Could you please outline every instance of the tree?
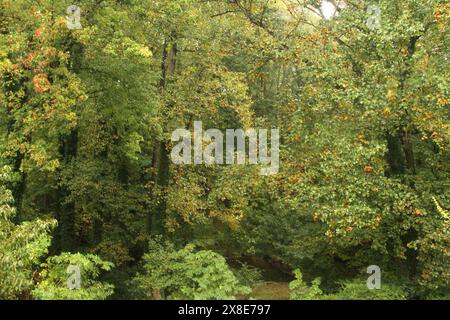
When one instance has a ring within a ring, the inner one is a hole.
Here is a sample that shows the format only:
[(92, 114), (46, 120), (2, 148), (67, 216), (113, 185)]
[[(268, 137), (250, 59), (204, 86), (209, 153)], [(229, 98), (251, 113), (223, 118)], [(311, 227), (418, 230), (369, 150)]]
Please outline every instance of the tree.
[[(112, 263), (103, 261), (97, 256), (91, 254), (83, 255), (79, 253), (75, 254), (64, 253), (60, 255), (48, 258), (46, 262), (41, 265), (42, 271), (39, 272), (39, 281), (36, 287), (32, 292), (33, 298), (43, 300), (103, 300), (109, 297), (113, 292), (114, 285), (102, 282), (97, 279), (102, 271), (110, 271), (114, 265)], [(80, 284), (79, 288), (72, 288), (68, 286), (69, 275), (67, 271), (69, 266), (73, 266), (79, 268), (80, 272)]]
[[(35, 298), (128, 298), (135, 295), (140, 298), (229, 298), (246, 291), (232, 276), (227, 262), (244, 263), (251, 261), (279, 271), (290, 280), (296, 267), (303, 271), (294, 284), (298, 296), (320, 285), (306, 286), (320, 276), (323, 296), (383, 298), (391, 293), (363, 295), (359, 272), (373, 263), (407, 285), (399, 291), (392, 281), (392, 297), (443, 298), (448, 290), (449, 253), (448, 248), (449, 167), (448, 4), (438, 0), (327, 1), (337, 12), (330, 18), (322, 11), (323, 0), (231, 0), (223, 1), (209, 0), (79, 1), (82, 29), (68, 29), (66, 3), (52, 1), (2, 0), (0, 4), (0, 166), (7, 168), (0, 199), (2, 256), (4, 266), (12, 270), (0, 280), (8, 282), (8, 298), (28, 298), (38, 281)], [(201, 120), (205, 128), (279, 128), (281, 169), (277, 175), (261, 177), (257, 166), (174, 165), (170, 158), (172, 131), (180, 128), (192, 130), (194, 122)], [(92, 290), (74, 292), (63, 289), (64, 266), (73, 259), (88, 266)], [(379, 7), (382, 20), (370, 27), (373, 4)], [(48, 249), (49, 259), (39, 280), (36, 271)], [(104, 261), (111, 261), (116, 267), (100, 278), (110, 265)], [(116, 287), (112, 297), (111, 286), (103, 283), (106, 278)], [(161, 234), (161, 242), (148, 241)], [(143, 271), (128, 285), (140, 267)], [(198, 259), (211, 260), (205, 266)], [(217, 279), (227, 284), (222, 289)], [(201, 273), (205, 267), (211, 274)], [(46, 296), (43, 287), (52, 293)]]
[(149, 252), (143, 257), (144, 265), (144, 272), (137, 275), (133, 282), (141, 291), (145, 297), (157, 299), (163, 298), (167, 299), (224, 300), (235, 299), (237, 294), (244, 295), (250, 293), (251, 289), (240, 284), (222, 256), (212, 251), (202, 250), (195, 252), (194, 247), (190, 245), (180, 250), (176, 250), (172, 244), (168, 243), (159, 243), (154, 239), (149, 245)]
[(289, 288), (291, 292), (291, 300), (315, 300), (319, 299), (322, 294), (320, 287), (319, 289), (320, 283), (320, 279), (318, 278), (313, 280), (311, 287), (309, 287), (303, 282), (301, 270), (297, 269), (294, 273), (296, 278), (289, 284)]
[(0, 299), (16, 299), (20, 297), (26, 297), (29, 290), (33, 288), (35, 275), (34, 271), (35, 266), (39, 263), (39, 259), (48, 252), (51, 238), (49, 233), (56, 225), (56, 221), (51, 219), (44, 220), (38, 219), (34, 221), (24, 222), (18, 225), (14, 224), (12, 220), (15, 214), (15, 208), (11, 206), (13, 202), (12, 192), (6, 188), (6, 184), (14, 181), (14, 176), (10, 167), (5, 166), (0, 169)]

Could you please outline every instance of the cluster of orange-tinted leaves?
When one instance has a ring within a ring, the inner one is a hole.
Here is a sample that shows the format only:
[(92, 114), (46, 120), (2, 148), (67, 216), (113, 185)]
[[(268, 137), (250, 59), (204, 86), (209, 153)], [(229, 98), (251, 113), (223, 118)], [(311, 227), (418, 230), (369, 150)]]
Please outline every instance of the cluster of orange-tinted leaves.
[(308, 42), (313, 45), (320, 45), (322, 46), (328, 44), (332, 38), (333, 33), (332, 32), (329, 28), (322, 28), (318, 31), (312, 33), (304, 38), (305, 41)]
[[(34, 76), (32, 81), (33, 83), (33, 90), (37, 93), (43, 93), (49, 91), (51, 85), (47, 74), (43, 71), (49, 64), (49, 59), (53, 58), (56, 54), (56, 49), (52, 48), (44, 49), (43, 55), (39, 55), (36, 51), (31, 52), (23, 59), (22, 64), (25, 68), (33, 69)], [(40, 27), (33, 34), (34, 38), (39, 39), (42, 37), (45, 30), (44, 28)]]
[(46, 74), (40, 73), (38, 74), (36, 74), (33, 79), (34, 91), (37, 93), (42, 93), (47, 91), (50, 90), (50, 82), (48, 79)]
[(437, 5), (434, 11), (434, 17), (440, 31), (443, 32), (445, 29), (447, 25), (450, 18), (450, 4), (448, 3)]
[[(51, 83), (45, 70), (53, 59), (58, 55), (57, 49), (53, 47), (47, 47), (45, 44), (57, 31), (50, 32), (51, 28), (49, 29), (44, 26), (39, 26), (33, 33), (33, 42), (39, 43), (39, 47), (32, 51), (22, 59), (21, 64), (25, 69), (31, 69), (34, 75), (32, 79), (34, 92), (41, 94), (50, 90), (51, 86)], [(32, 14), (36, 20), (40, 20), (43, 16), (42, 14), (38, 9), (34, 9)]]

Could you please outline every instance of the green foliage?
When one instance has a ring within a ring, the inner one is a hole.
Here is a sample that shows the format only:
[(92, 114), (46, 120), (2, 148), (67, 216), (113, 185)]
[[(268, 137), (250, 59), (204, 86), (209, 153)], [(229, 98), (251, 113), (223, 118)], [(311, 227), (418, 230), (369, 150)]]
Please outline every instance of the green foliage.
[[(403, 294), (394, 283), (379, 291), (367, 292), (359, 281), (359, 271), (374, 263), (393, 273), (393, 278), (406, 279), (408, 298), (445, 298), (450, 287), (449, 215), (450, 199), (450, 162), (449, 5), (442, 0), (348, 0), (335, 16), (326, 20), (321, 14), (322, 0), (245, 1), (133, 0), (80, 1), (82, 30), (68, 30), (65, 19), (68, 1), (1, 0), (0, 5), (0, 167), (0, 229), (0, 299), (28, 298), (37, 281), (34, 298), (107, 298), (113, 290), (96, 277), (110, 267), (93, 256), (71, 255), (67, 252), (90, 252), (116, 265), (107, 276), (117, 284), (119, 297), (160, 298), (231, 298), (248, 291), (260, 278), (255, 268), (245, 266), (232, 273), (225, 259), (252, 261), (270, 283), (271, 274), (282, 274), (273, 287), (284, 293), (293, 265), (303, 270), (291, 284), (293, 299), (317, 299), (341, 288), (328, 298), (403, 298)], [(260, 176), (256, 166), (176, 166), (170, 162), (171, 134), (176, 127), (191, 130), (196, 120), (202, 120), (205, 128), (280, 128), (281, 171), (275, 176)], [(87, 263), (87, 289), (69, 292), (63, 287), (64, 265), (72, 259)], [(369, 3), (378, 5), (382, 13), (379, 30), (367, 26)], [(43, 255), (51, 254), (41, 280), (35, 272)], [(174, 244), (150, 241), (158, 233)], [(142, 262), (145, 271), (129, 282)]]
[(176, 250), (171, 243), (152, 240), (149, 245), (149, 252), (143, 257), (144, 265), (144, 272), (137, 275), (133, 282), (142, 290), (145, 297), (156, 299), (162, 298), (171, 299), (186, 299), (205, 300), (209, 299), (226, 300), (235, 299), (236, 294), (247, 294), (251, 291), (248, 287), (242, 286), (227, 265), (224, 258), (218, 254), (209, 250), (194, 251), (194, 247), (189, 245), (180, 250)]
[(291, 300), (317, 300), (321, 298), (322, 292), (320, 288), (320, 282), (321, 282), (319, 278), (314, 279), (311, 284), (311, 286), (309, 286), (304, 282), (303, 277), (301, 271), (298, 269), (294, 271), (295, 278), (296, 279), (289, 283), (290, 295)]
[(248, 287), (253, 288), (262, 282), (263, 278), (262, 274), (260, 270), (245, 263), (243, 263), (239, 268), (235, 268), (232, 270), (234, 274), (240, 283)]
[[(114, 264), (101, 260), (97, 255), (88, 254), (84, 255), (79, 253), (74, 254), (66, 253), (62, 253), (61, 255), (48, 258), (46, 262), (41, 265), (43, 269), (39, 274), (39, 281), (36, 287), (32, 292), (33, 298), (43, 300), (103, 300), (109, 297), (113, 292), (113, 286), (107, 283), (104, 283), (98, 279), (102, 272), (111, 270)], [(69, 266), (76, 266), (80, 268), (81, 281), (79, 289), (70, 289), (68, 286), (68, 278), (70, 274), (66, 273)]]
[(34, 266), (39, 263), (39, 259), (46, 254), (51, 241), (50, 231), (57, 223), (53, 220), (43, 220), (39, 219), (22, 223), (17, 225), (12, 222), (15, 214), (15, 208), (11, 206), (14, 200), (12, 196), (11, 191), (6, 188), (5, 184), (14, 180), (10, 167), (6, 166), (0, 169), (0, 299), (17, 299), (22, 294), (26, 294), (33, 286), (33, 275)]
[(449, 244), (450, 236), (450, 216), (448, 211), (441, 207), (438, 201), (433, 196), (433, 201), (436, 207), (437, 213), (435, 219), (424, 226), (426, 233), (422, 238), (412, 243), (411, 247), (419, 250), (418, 259), (422, 267), (420, 283), (426, 289), (434, 289), (439, 296), (438, 292), (449, 290), (450, 272), (449, 268), (450, 264)]
[(337, 292), (328, 294), (323, 292), (320, 288), (320, 278), (315, 278), (309, 287), (304, 281), (301, 273), (298, 269), (294, 271), (295, 279), (289, 285), (291, 300), (407, 300), (407, 294), (402, 286), (384, 281), (380, 289), (368, 289), (366, 281), (368, 279), (360, 278), (355, 278), (351, 280), (341, 281), (339, 290)]
[(397, 285), (383, 283), (380, 289), (376, 289), (368, 290), (366, 283), (366, 279), (357, 278), (350, 281), (346, 281), (342, 283), (342, 287), (340, 291), (336, 293), (323, 296), (322, 299), (329, 300), (406, 300), (408, 295), (404, 292), (403, 288)]

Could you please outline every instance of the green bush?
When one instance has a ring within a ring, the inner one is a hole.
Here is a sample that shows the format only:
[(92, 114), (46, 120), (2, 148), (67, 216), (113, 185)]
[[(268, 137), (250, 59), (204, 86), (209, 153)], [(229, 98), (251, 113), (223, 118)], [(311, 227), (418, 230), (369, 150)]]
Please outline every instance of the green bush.
[(241, 284), (242, 284), (249, 287), (253, 287), (263, 281), (263, 278), (260, 270), (245, 263), (243, 263), (240, 268), (233, 269), (234, 274)]
[(391, 283), (383, 283), (380, 289), (368, 289), (365, 278), (357, 278), (350, 280), (341, 282), (341, 290), (335, 293), (325, 294), (320, 288), (320, 284), (321, 282), (319, 278), (313, 279), (311, 286), (308, 286), (303, 280), (301, 270), (294, 270), (295, 278), (289, 285), (291, 293), (291, 300), (407, 300), (407, 294), (400, 285)]
[[(113, 292), (114, 287), (110, 284), (96, 280), (102, 271), (109, 271), (113, 267), (112, 263), (101, 260), (98, 256), (90, 254), (85, 255), (78, 253), (74, 254), (64, 253), (63, 254), (49, 258), (46, 263), (42, 264), (43, 269), (40, 273), (41, 280), (37, 286), (32, 292), (33, 298), (43, 300), (103, 300), (110, 296)], [(69, 265), (78, 266), (81, 272), (81, 287), (78, 289), (69, 289), (67, 283), (69, 275), (67, 269)]]
[(313, 279), (311, 286), (308, 286), (303, 280), (302, 272), (298, 269), (294, 271), (295, 279), (289, 284), (289, 288), (291, 292), (290, 296), (292, 300), (319, 300), (322, 295), (322, 291), (319, 286), (320, 286), (320, 278)]
[(56, 221), (52, 219), (45, 220), (41, 219), (36, 219), (33, 221), (26, 221), (16, 225), (14, 221), (16, 214), (16, 208), (13, 207), (14, 201), (12, 191), (6, 186), (14, 181), (14, 174), (9, 166), (0, 167), (0, 299), (17, 299), (20, 295), (27, 294), (33, 287), (33, 272), (34, 268), (40, 261), (41, 257), (47, 254), (51, 239), (50, 232), (56, 225)]
[(155, 299), (182, 299), (205, 300), (209, 299), (226, 300), (235, 299), (236, 294), (247, 294), (251, 292), (250, 288), (241, 285), (231, 270), (222, 256), (214, 252), (205, 250), (194, 252), (194, 246), (189, 245), (180, 250), (176, 250), (172, 244), (168, 242), (162, 242), (158, 239), (150, 241), (150, 250), (144, 257), (144, 271), (136, 276), (132, 284), (138, 287), (142, 296), (146, 298)]
[(338, 292), (333, 294), (325, 295), (321, 298), (327, 300), (407, 300), (407, 295), (404, 291), (400, 286), (394, 284), (390, 284), (382, 283), (381, 288), (379, 289), (368, 289), (366, 282), (366, 279), (361, 278), (358, 278), (342, 282), (342, 289)]

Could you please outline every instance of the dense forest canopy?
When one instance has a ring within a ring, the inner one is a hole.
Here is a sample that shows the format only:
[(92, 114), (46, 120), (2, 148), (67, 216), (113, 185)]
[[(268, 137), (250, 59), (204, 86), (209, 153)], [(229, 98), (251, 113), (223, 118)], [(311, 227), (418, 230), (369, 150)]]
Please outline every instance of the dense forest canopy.
[[(450, 169), (449, 2), (437, 0), (161, 0), (0, 0), (0, 299), (450, 299)], [(201, 121), (204, 129), (279, 129), (279, 172), (262, 176), (261, 165), (175, 164), (171, 159), (172, 133), (179, 128), (193, 132), (196, 121)], [(381, 269), (381, 288), (368, 289), (368, 266)]]

